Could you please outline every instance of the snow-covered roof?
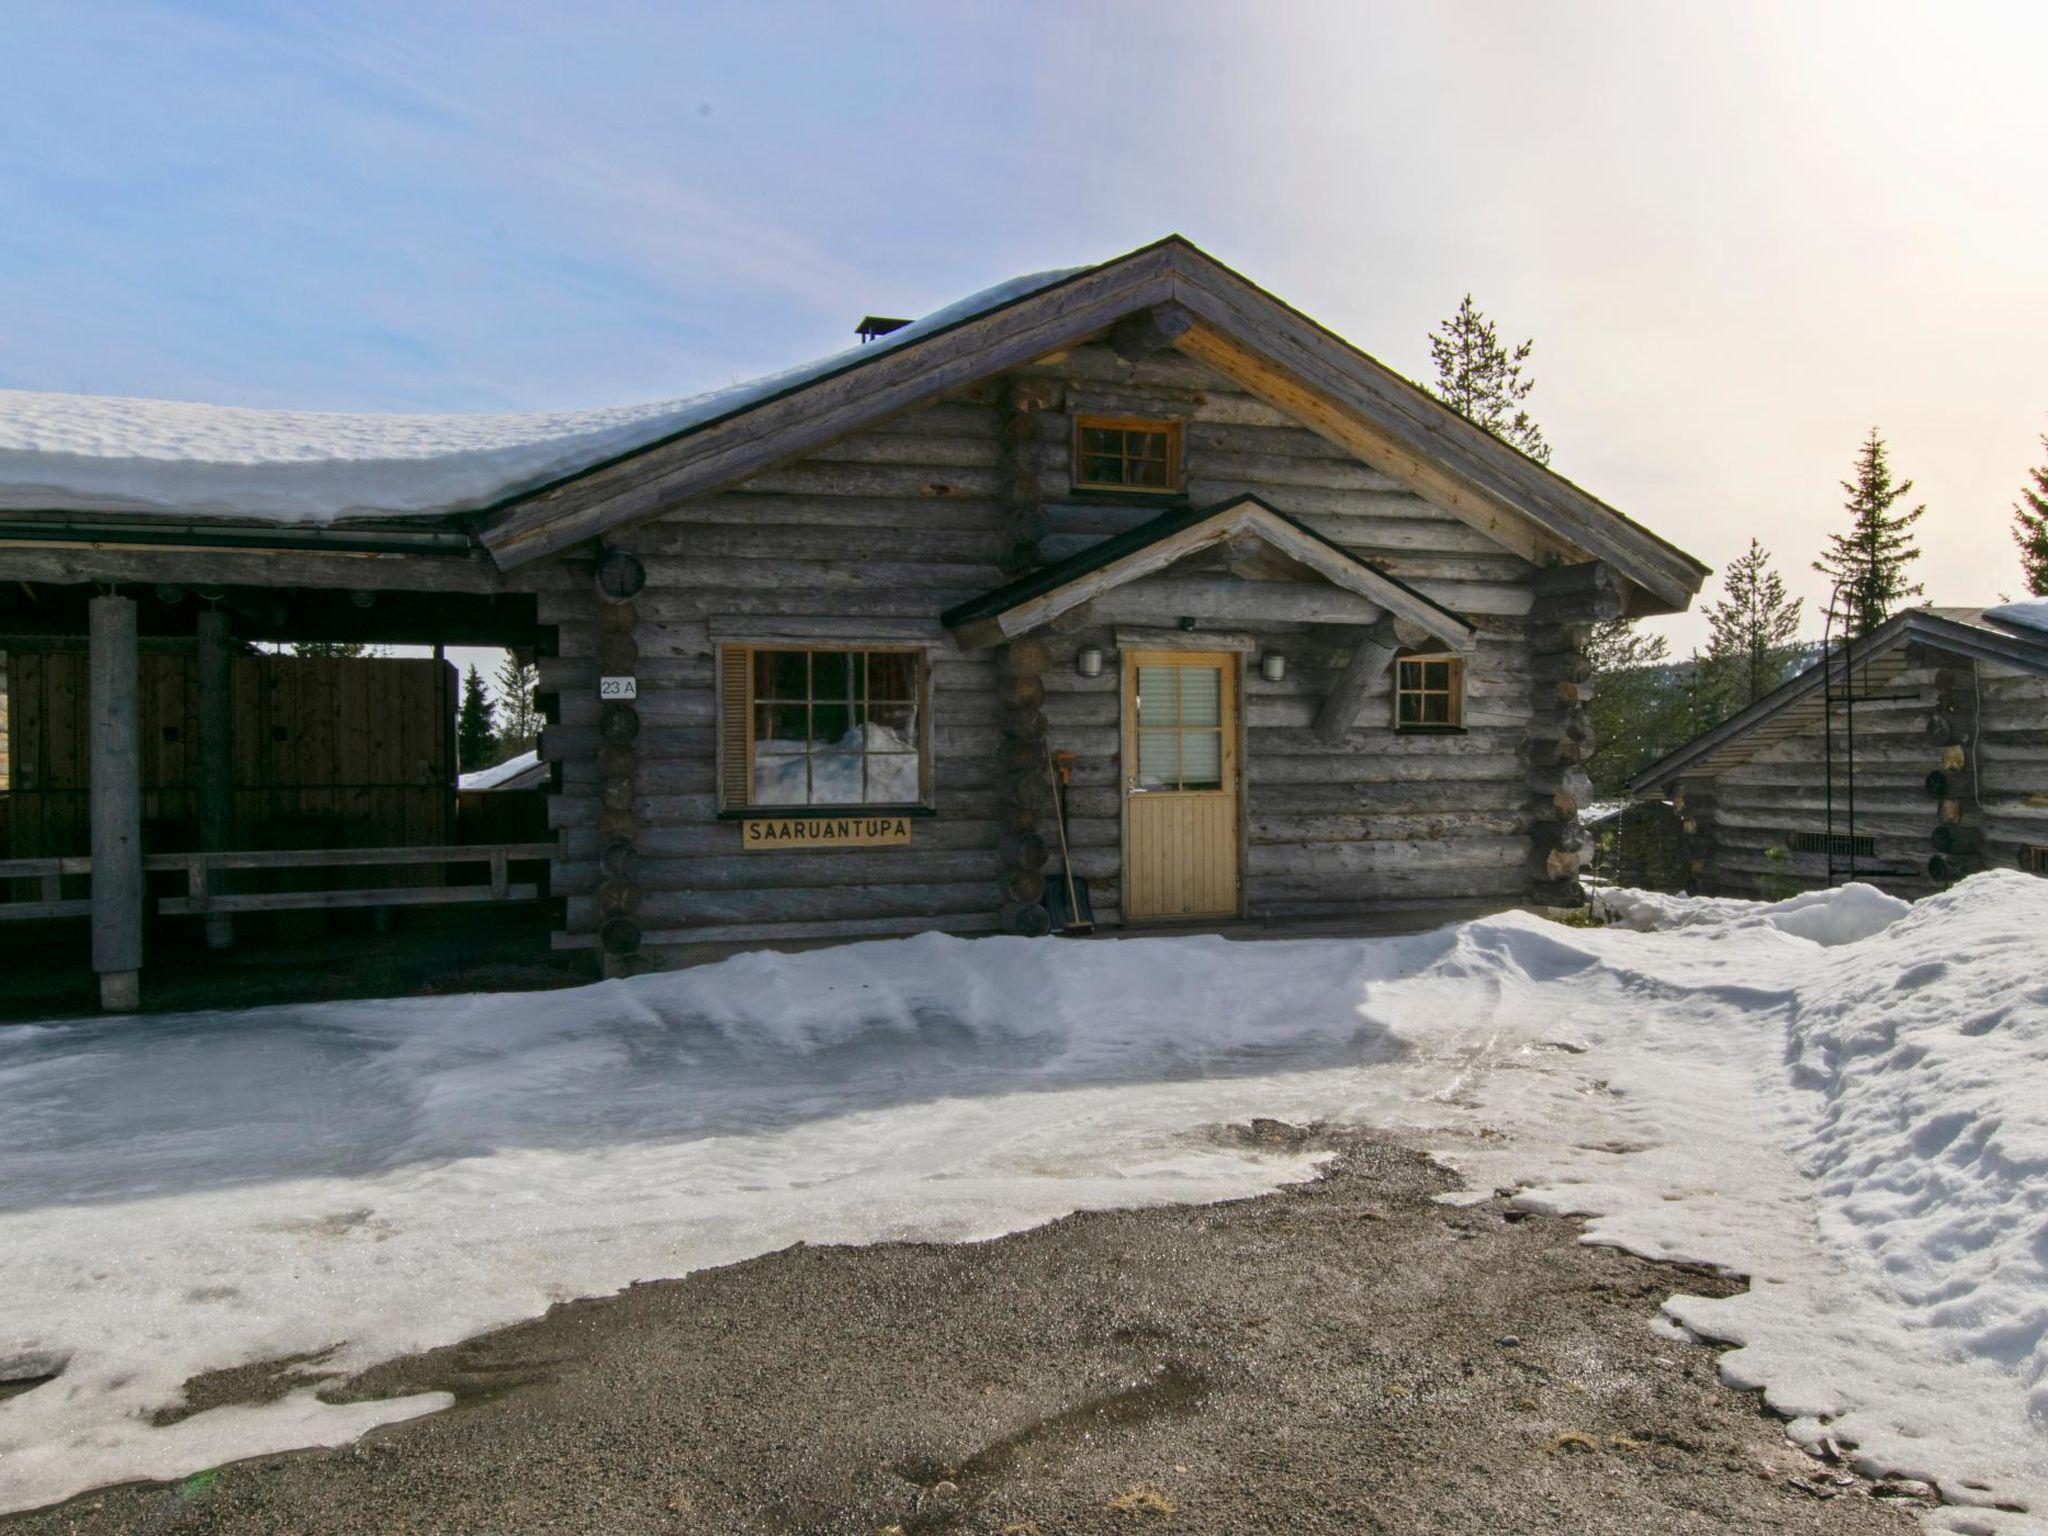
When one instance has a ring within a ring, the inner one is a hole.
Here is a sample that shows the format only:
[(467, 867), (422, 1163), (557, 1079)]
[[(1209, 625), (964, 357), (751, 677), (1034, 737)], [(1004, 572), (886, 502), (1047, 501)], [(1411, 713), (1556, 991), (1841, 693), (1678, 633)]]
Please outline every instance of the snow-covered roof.
[(174, 401), (0, 390), (0, 511), (141, 512), (321, 525), (345, 519), (423, 517), (481, 510), (751, 405), (1043, 289), (1083, 269), (1064, 269), (1015, 278), (976, 293), (873, 341), (788, 370), (687, 397), (611, 408), (516, 414), (355, 414), (224, 407)]
[(2006, 603), (1983, 610), (1981, 618), (2004, 627), (2048, 632), (2048, 598), (2039, 598), (2034, 600)]
[(528, 774), (545, 773), (536, 750), (529, 750), (490, 767), (459, 775), (458, 788), (465, 791), (473, 791), (531, 787), (527, 785), (513, 782)]

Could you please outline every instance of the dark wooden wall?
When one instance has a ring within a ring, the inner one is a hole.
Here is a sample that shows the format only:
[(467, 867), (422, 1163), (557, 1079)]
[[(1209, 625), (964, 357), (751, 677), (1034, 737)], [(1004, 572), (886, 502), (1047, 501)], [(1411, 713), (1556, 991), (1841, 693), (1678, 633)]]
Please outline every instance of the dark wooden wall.
[[(232, 847), (434, 846), (453, 839), (455, 673), (452, 666), (426, 658), (313, 658), (251, 654), (232, 664), (234, 781)], [(82, 650), (13, 651), (9, 654), (10, 854), (19, 857), (82, 854), (88, 849), (87, 665)], [(149, 851), (176, 851), (196, 845), (198, 667), (190, 650), (148, 651), (141, 658), (139, 709), (145, 839)]]

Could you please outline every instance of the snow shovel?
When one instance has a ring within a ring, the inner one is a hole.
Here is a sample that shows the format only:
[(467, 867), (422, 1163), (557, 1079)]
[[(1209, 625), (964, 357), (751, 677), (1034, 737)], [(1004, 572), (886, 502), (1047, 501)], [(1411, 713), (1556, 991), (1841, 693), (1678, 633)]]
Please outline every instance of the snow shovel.
[(1086, 880), (1073, 874), (1066, 827), (1065, 784), (1055, 764), (1051, 748), (1048, 742), (1045, 749), (1049, 783), (1052, 791), (1062, 865), (1062, 879), (1049, 885), (1043, 899), (1053, 928), (1060, 933), (1087, 933), (1093, 931), (1095, 924)]

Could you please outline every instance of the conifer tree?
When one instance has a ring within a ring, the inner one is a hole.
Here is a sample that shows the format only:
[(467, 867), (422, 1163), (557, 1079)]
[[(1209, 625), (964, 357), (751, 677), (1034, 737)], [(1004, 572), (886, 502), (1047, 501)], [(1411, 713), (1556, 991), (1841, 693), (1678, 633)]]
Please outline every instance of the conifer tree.
[[(2048, 596), (2048, 460), (2041, 465), (2028, 471), (2031, 484), (2022, 488), (2021, 499), (2014, 507), (2014, 538), (2020, 549), (2024, 577), (2030, 594), (2037, 596)], [(2042, 447), (2048, 450), (2048, 432), (2041, 436)]]
[(1842, 482), (1852, 523), (1847, 533), (1829, 535), (1829, 548), (1812, 567), (1838, 584), (1845, 594), (1853, 633), (1860, 635), (1880, 625), (1909, 598), (1924, 593), (1924, 586), (1906, 580), (1906, 567), (1920, 556), (1911, 528), (1926, 511), (1924, 504), (1899, 513), (1891, 509), (1912, 490), (1913, 481), (1893, 482), (1885, 444), (1874, 426), (1858, 454), (1854, 480)]
[(1710, 712), (1722, 718), (1750, 705), (1781, 682), (1799, 624), (1801, 601), (1789, 596), (1782, 577), (1771, 566), (1769, 554), (1753, 536), (1746, 552), (1731, 561), (1723, 575), (1724, 596), (1707, 610), (1710, 633), (1704, 664)]
[(289, 647), (292, 655), (300, 657), (340, 659), (351, 659), (383, 656), (383, 648), (360, 642), (295, 642)]
[(1543, 464), (1548, 464), (1552, 450), (1523, 403), (1534, 388), (1534, 381), (1522, 372), (1533, 351), (1533, 340), (1525, 340), (1511, 350), (1501, 345), (1494, 323), (1476, 306), (1470, 293), (1465, 294), (1456, 313), (1429, 335), (1430, 352), (1438, 375), (1434, 393), (1449, 406)]
[(462, 772), (472, 772), (490, 764), (495, 746), (494, 726), (495, 706), (485, 690), (484, 679), (473, 663), (466, 673), (457, 723), (458, 761)]
[(1584, 651), (1593, 669), (1593, 697), (1589, 710), (1593, 731), (1593, 751), (1584, 765), (1598, 793), (1608, 796), (1623, 794), (1632, 775), (1689, 736), (1693, 713), (1687, 689), (1675, 678), (1666, 638), (1642, 631), (1634, 619), (1616, 619), (1593, 625)]
[(513, 756), (534, 747), (538, 737), (540, 720), (535, 694), (538, 682), (538, 668), (531, 660), (522, 660), (519, 652), (508, 652), (495, 677), (502, 714), (499, 744), (501, 758)]

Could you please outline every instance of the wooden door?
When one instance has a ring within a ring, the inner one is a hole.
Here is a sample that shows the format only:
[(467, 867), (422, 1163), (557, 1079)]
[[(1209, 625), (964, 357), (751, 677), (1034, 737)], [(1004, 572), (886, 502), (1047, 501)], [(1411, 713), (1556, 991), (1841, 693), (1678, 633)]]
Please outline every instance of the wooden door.
[(1129, 920), (1190, 919), (1237, 915), (1240, 909), (1239, 882), (1238, 658), (1235, 653), (1180, 651), (1127, 651), (1123, 653), (1124, 914)]

